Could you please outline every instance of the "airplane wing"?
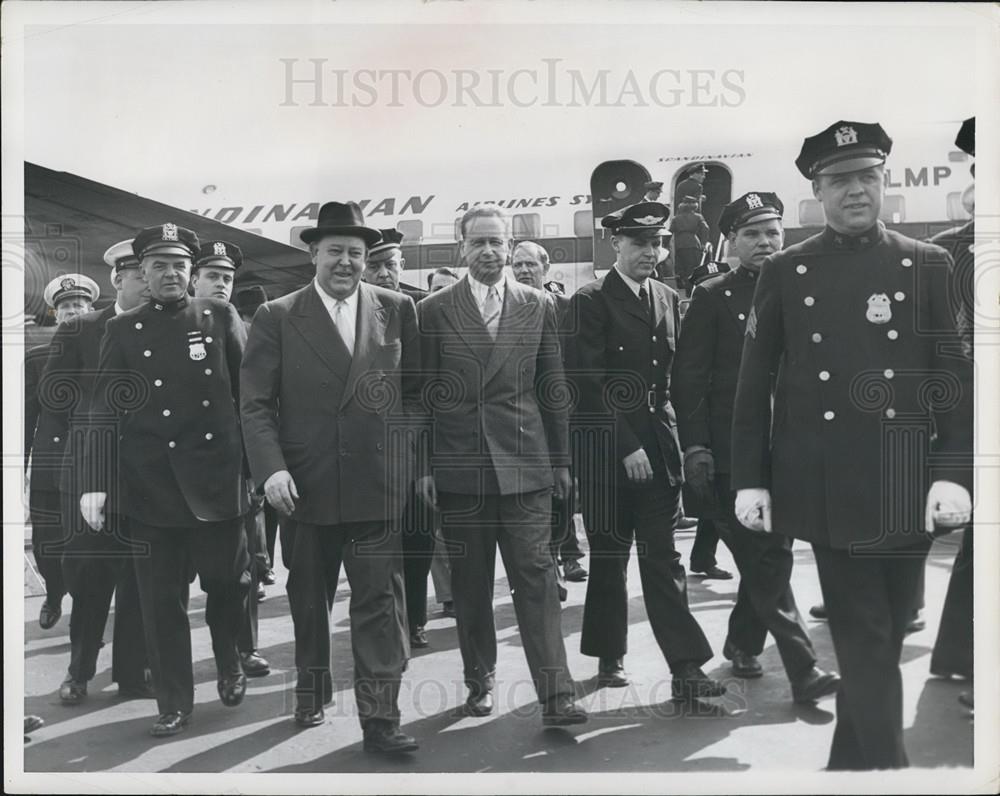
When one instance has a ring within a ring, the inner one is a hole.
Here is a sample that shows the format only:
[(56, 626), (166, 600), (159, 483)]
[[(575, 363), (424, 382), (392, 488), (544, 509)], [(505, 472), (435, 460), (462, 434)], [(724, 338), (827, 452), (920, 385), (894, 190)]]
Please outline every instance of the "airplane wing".
[(236, 277), (236, 289), (256, 284), (263, 286), (269, 298), (275, 298), (303, 285), (313, 276), (314, 270), (307, 253), (302, 250), (178, 208), (66, 172), (59, 172), (25, 162), (25, 314), (41, 323), (48, 310), (42, 297), (46, 283), (62, 273), (83, 273), (94, 279), (101, 287), (102, 297), (97, 306), (104, 307), (114, 299), (109, 280), (109, 268), (103, 263), (103, 253), (115, 242), (132, 237), (141, 228), (171, 221), (195, 231), (201, 240), (221, 239), (237, 244), (244, 253), (244, 262)]

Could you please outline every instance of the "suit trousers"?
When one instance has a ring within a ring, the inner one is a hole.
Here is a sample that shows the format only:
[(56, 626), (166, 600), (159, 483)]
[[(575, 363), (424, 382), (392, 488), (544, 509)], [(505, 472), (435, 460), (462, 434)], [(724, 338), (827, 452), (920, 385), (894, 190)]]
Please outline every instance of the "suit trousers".
[(731, 658), (732, 647), (755, 656), (761, 654), (768, 631), (773, 635), (786, 672), (790, 680), (796, 680), (813, 668), (816, 662), (816, 655), (805, 624), (797, 607), (790, 581), (793, 564), (792, 538), (776, 533), (758, 533), (745, 528), (737, 519), (734, 512), (735, 495), (731, 492), (729, 474), (716, 475), (716, 490), (719, 503), (725, 507), (727, 518), (715, 522), (720, 536), (733, 555), (740, 577), (737, 600), (729, 619), (728, 634), (724, 649), (727, 658)]
[(137, 546), (133, 558), (139, 593), (148, 654), (160, 713), (192, 710), (194, 691), (191, 639), (187, 607), (190, 568), (192, 564), (207, 595), (205, 618), (210, 630), (215, 661), (219, 670), (238, 662), (236, 637), (246, 611), (249, 560), (243, 517), (225, 521), (201, 523), (187, 527), (154, 527), (128, 517), (129, 534)]
[(433, 509), (427, 505), (411, 485), (401, 524), (405, 593), (409, 633), (413, 633), (416, 628), (424, 626), (427, 620), (427, 583), (434, 551), (434, 538), (433, 531), (436, 520)]
[(568, 667), (562, 633), (555, 566), (550, 548), (551, 488), (526, 493), (475, 495), (439, 492), (443, 534), (449, 553), (456, 618), (466, 686), (475, 695), (492, 690), (495, 678), (497, 646), (493, 605), (496, 551), (499, 547), (506, 571), (525, 654), (539, 701), (543, 703), (559, 695), (575, 693)]
[(573, 516), (573, 503), (572, 496), (565, 499), (552, 499), (552, 536), (553, 552), (559, 562), (564, 564), (569, 561), (577, 561), (583, 558), (576, 535), (576, 528)]
[(926, 541), (908, 547), (864, 554), (812, 544), (841, 677), (841, 685), (837, 697), (837, 722), (828, 764), (828, 770), (861, 770), (900, 768), (908, 765), (903, 739), (903, 698), (900, 659), (904, 637), (916, 603), (919, 580), (929, 546)]
[(275, 555), (276, 540), (278, 536), (279, 520), (277, 511), (265, 500), (263, 508), (265, 531), (265, 538), (268, 568), (273, 570), (276, 564)]
[(303, 522), (296, 522), (295, 540), (287, 589), (294, 626), (297, 676), (296, 701), (300, 708), (318, 709), (332, 699), (330, 611), (342, 563), (351, 587), (349, 611), (354, 669), (354, 688), (359, 717), (362, 727), (371, 719), (399, 722), (398, 696), (401, 677), (409, 651), (402, 586), (401, 537), (395, 523), (376, 521), (321, 526)]
[(719, 530), (716, 526), (715, 519), (700, 514), (695, 536), (690, 555), (690, 567), (692, 571), (703, 572), (708, 570), (717, 565), (716, 551), (720, 535)]
[(84, 526), (76, 496), (63, 495), (64, 526), (73, 530), (63, 552), (62, 566), (66, 586), (73, 600), (70, 621), (71, 654), (69, 674), (77, 682), (87, 682), (94, 677), (113, 594), (115, 599), (115, 612), (112, 651), (112, 681), (127, 687), (144, 685), (148, 665), (140, 604), (132, 555), (132, 543), (128, 538), (125, 517), (109, 513), (103, 532), (95, 533)]
[(441, 533), (440, 524), (440, 518), (436, 516), (436, 525), (434, 531), (434, 551), (430, 571), (434, 587), (436, 603), (452, 602), (451, 575), (450, 564), (445, 542)]
[(242, 655), (258, 650), (258, 613), (257, 589), (264, 564), (261, 560), (265, 545), (263, 531), (264, 518), (263, 509), (251, 509), (243, 518), (249, 562), (247, 573), (249, 581), (248, 594), (245, 613), (240, 622), (237, 637), (238, 650)]
[(971, 525), (964, 529), (961, 545), (955, 559), (943, 607), (938, 633), (931, 657), (930, 667), (931, 673), (954, 674), (972, 679), (974, 671), (973, 645), (974, 641), (973, 609), (974, 601), (973, 558), (973, 529)]
[(45, 583), (46, 593), (46, 602), (54, 606), (60, 605), (63, 597), (67, 592), (62, 571), (62, 555), (69, 537), (62, 520), (61, 493), (57, 490), (37, 489), (31, 488), (29, 494), (29, 509), (32, 526), (32, 548), (38, 572)]
[(627, 570), (633, 538), (636, 544), (644, 603), (655, 638), (671, 670), (688, 661), (700, 665), (712, 658), (712, 651), (708, 640), (688, 607), (685, 571), (675, 546), (673, 529), (681, 487), (670, 485), (663, 474), (657, 473), (651, 483), (643, 486), (623, 485), (616, 493), (605, 484), (593, 484), (594, 494), (603, 494), (607, 500), (584, 500), (584, 520), (590, 547), (590, 569), (581, 638), (581, 653), (606, 658), (619, 658), (626, 655), (628, 616)]

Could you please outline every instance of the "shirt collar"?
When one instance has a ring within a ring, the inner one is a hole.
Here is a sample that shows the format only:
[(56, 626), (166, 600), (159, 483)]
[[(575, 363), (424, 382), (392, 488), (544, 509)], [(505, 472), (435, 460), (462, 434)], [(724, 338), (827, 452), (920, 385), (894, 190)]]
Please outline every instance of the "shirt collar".
[[(318, 282), (314, 277), (313, 284), (315, 289), (322, 301), (328, 312), (333, 313), (337, 304), (338, 300), (327, 293), (319, 286)], [(360, 282), (355, 290), (347, 297), (343, 299), (349, 312), (355, 313), (358, 305), (358, 297), (361, 289)]]
[[(638, 282), (625, 274), (618, 268), (617, 261), (613, 267), (625, 283), (635, 295), (638, 299), (640, 289), (646, 286), (648, 279), (641, 283)], [(647, 293), (649, 292), (647, 288)]]
[(124, 313), (125, 311), (117, 301), (114, 304), (114, 313), (116, 316)]
[(504, 303), (507, 277), (505, 272), (495, 285), (487, 285), (474, 278), (471, 274), (468, 274), (469, 285), (473, 296), (481, 309), (487, 297), (490, 287), (496, 287), (501, 304)]

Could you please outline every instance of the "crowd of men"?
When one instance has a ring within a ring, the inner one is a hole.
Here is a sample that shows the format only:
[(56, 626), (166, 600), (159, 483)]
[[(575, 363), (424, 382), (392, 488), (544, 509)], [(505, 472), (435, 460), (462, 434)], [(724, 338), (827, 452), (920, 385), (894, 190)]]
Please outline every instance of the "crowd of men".
[[(315, 267), (314, 281), (270, 302), (258, 287), (230, 299), (241, 250), (170, 223), (147, 228), (106, 251), (116, 302), (101, 312), (87, 312), (101, 291), (87, 276), (59, 276), (45, 292), (60, 325), (49, 349), (28, 358), (27, 456), (31, 454), (31, 512), (36, 559), (47, 591), (38, 622), (49, 629), (59, 620), (64, 592), (73, 595), (70, 665), (59, 695), (67, 705), (86, 699), (112, 597), (117, 595), (112, 677), (125, 697), (157, 699), (153, 736), (174, 736), (191, 720), (194, 692), (187, 592), (196, 574), (204, 592), (221, 702), (234, 708), (245, 698), (247, 677), (268, 674), (268, 663), (257, 653), (255, 595), (272, 567), (278, 523), (295, 641), (295, 723), (304, 728), (321, 725), (332, 694), (330, 614), (342, 566), (349, 582), (355, 697), (366, 752), (413, 752), (418, 742), (401, 730), (398, 695), (411, 647), (425, 647), (427, 580), (435, 555), (445, 551), (470, 716), (490, 715), (498, 671), (492, 594), (497, 548), (506, 570), (521, 639), (546, 728), (585, 723), (566, 656), (561, 621), (562, 579), (587, 582), (580, 651), (595, 658), (599, 687), (627, 686), (627, 566), (634, 542), (648, 622), (669, 670), (675, 700), (719, 698), (727, 688), (702, 671), (714, 650), (687, 602), (686, 577), (674, 539), (684, 483), (733, 555), (741, 581), (722, 649), (736, 677), (759, 678), (766, 636), (773, 635), (795, 703), (837, 695), (837, 720), (829, 769), (903, 768), (901, 650), (933, 535), (971, 523), (972, 379), (972, 223), (930, 244), (903, 237), (878, 221), (891, 140), (880, 125), (841, 121), (804, 141), (796, 164), (825, 209), (827, 227), (804, 242), (784, 249), (783, 203), (773, 192), (749, 192), (726, 206), (718, 222), (736, 267), (714, 262), (685, 272), (696, 286), (682, 323), (678, 292), (654, 278), (671, 210), (650, 195), (601, 219), (617, 257), (606, 274), (567, 297), (546, 278), (549, 256), (537, 242), (511, 242), (509, 219), (497, 206), (475, 206), (460, 219), (460, 271), (439, 267), (423, 290), (402, 284), (401, 234), (368, 227), (356, 203), (327, 202), (302, 237)], [(972, 677), (971, 532), (966, 529), (931, 666), (936, 675)], [(791, 590), (793, 538), (812, 544), (841, 676), (822, 669)], [(578, 500), (591, 556), (584, 570), (572, 514)], [(956, 143), (974, 155), (972, 119)]]

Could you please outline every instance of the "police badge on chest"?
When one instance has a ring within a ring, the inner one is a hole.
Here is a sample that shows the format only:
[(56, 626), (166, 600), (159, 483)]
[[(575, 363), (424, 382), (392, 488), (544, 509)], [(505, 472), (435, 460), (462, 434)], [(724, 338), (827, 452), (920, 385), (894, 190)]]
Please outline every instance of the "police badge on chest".
[(192, 331), (188, 333), (189, 356), (192, 361), (199, 361), (204, 359), (207, 355), (205, 347), (204, 340), (200, 331)]
[(883, 293), (877, 293), (870, 296), (867, 300), (867, 306), (866, 317), (868, 321), (874, 324), (884, 324), (889, 322), (892, 318), (891, 301), (888, 295)]

